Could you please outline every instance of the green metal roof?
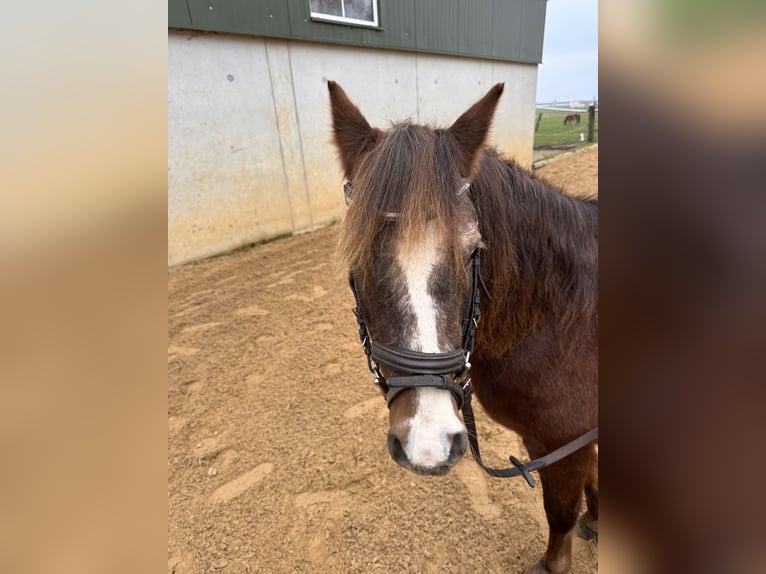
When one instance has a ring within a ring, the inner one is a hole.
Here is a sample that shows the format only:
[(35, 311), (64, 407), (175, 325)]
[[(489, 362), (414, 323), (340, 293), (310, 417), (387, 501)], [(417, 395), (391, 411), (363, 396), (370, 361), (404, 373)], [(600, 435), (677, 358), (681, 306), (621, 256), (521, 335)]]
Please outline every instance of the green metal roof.
[(529, 63), (541, 63), (542, 55), (546, 0), (378, 0), (379, 27), (373, 28), (319, 21), (310, 17), (309, 0), (168, 0), (168, 27), (373, 47), (387, 49), (436, 53)]

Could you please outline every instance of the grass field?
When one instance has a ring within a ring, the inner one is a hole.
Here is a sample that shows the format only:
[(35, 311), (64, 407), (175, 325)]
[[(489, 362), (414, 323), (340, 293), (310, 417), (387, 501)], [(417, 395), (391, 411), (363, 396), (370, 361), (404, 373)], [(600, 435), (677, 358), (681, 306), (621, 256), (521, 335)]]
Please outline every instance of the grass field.
[[(580, 112), (581, 122), (579, 125), (575, 124), (565, 125), (563, 123), (564, 119), (568, 113), (576, 113), (574, 112), (563, 112), (544, 110), (536, 110), (536, 114), (542, 113), (543, 116), (540, 122), (539, 129), (535, 132), (534, 143), (534, 147), (547, 146), (572, 143), (580, 143), (580, 133), (584, 134), (585, 142), (582, 143), (587, 143), (588, 127), (588, 117), (587, 110)], [(594, 138), (594, 142), (598, 142), (598, 111), (595, 115)]]

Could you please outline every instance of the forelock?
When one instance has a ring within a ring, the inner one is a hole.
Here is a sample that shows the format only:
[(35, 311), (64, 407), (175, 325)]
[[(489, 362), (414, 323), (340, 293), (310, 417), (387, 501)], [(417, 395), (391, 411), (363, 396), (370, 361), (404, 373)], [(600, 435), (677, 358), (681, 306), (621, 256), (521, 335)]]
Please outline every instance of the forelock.
[[(403, 123), (395, 125), (381, 136), (379, 143), (362, 158), (352, 178), (350, 202), (340, 232), (339, 253), (343, 261), (358, 274), (361, 281), (370, 273), (374, 258), (386, 240), (393, 240), (399, 245), (415, 244), (423, 241), (429, 229), (435, 229), (437, 240), (456, 267), (461, 264), (461, 227), (465, 223), (460, 217), (468, 199), (457, 194), (462, 175), (459, 168), (457, 143), (448, 131), (424, 126)], [(394, 221), (390, 216), (391, 212), (398, 215)]]

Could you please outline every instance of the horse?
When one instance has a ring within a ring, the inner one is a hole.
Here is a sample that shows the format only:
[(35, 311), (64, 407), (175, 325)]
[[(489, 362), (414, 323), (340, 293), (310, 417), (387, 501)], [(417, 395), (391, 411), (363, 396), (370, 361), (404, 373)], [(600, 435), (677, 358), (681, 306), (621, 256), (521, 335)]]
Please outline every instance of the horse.
[(564, 125), (568, 125), (573, 122), (579, 125), (581, 120), (580, 115), (581, 114), (569, 114), (571, 115), (567, 115), (564, 119)]
[[(531, 458), (543, 456), (597, 425), (597, 326), (598, 198), (573, 198), (484, 145), (504, 84), (497, 84), (446, 129), (401, 122), (385, 130), (372, 127), (338, 84), (329, 80), (332, 135), (345, 178), (347, 207), (339, 232), (338, 254), (348, 270), (367, 362), (389, 405), (388, 449), (395, 462), (420, 475), (445, 475), (461, 458), (475, 430), (463, 408), (463, 423), (457, 415), (471, 388), (490, 417), (520, 435)], [(598, 527), (597, 441), (591, 440), (582, 448), (539, 470), (549, 531), (547, 548), (541, 559), (523, 572), (561, 574), (570, 570), (572, 541), (584, 492), (587, 509), (580, 520), (578, 532), (597, 537)]]

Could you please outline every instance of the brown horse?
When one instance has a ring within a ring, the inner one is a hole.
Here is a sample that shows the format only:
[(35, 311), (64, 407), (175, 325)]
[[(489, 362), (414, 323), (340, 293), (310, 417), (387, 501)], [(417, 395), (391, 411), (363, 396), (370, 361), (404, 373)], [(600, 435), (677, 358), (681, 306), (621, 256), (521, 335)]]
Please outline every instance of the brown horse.
[(581, 120), (580, 115), (581, 114), (569, 114), (571, 115), (567, 115), (564, 119), (564, 125), (568, 125), (571, 123), (575, 123), (579, 125)]
[[(341, 228), (339, 250), (349, 268), (367, 352), (373, 338), (370, 366), (387, 395), (390, 409), (389, 452), (399, 464), (420, 474), (444, 474), (460, 459), (466, 448), (466, 430), (457, 413), (463, 398), (454, 383), (465, 376), (428, 375), (423, 372), (464, 371), (471, 367), (462, 356), (473, 321), (477, 321), (471, 376), (476, 395), (490, 417), (520, 435), (531, 457), (544, 456), (597, 425), (597, 199), (571, 198), (483, 145), (504, 85), (496, 85), (447, 129), (436, 129), (404, 122), (384, 131), (372, 127), (336, 82), (329, 82), (334, 138), (349, 187), (349, 206)], [(588, 510), (580, 523), (585, 532), (597, 533), (597, 450), (594, 442), (540, 471), (550, 539), (543, 558), (525, 572), (561, 574), (570, 570), (571, 539), (584, 491)], [(475, 312), (466, 320), (466, 309), (474, 307), (476, 277), (483, 278), (492, 300), (482, 299), (480, 322)]]

